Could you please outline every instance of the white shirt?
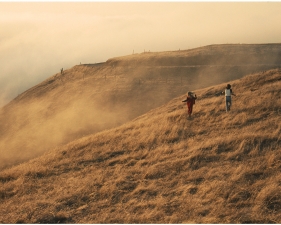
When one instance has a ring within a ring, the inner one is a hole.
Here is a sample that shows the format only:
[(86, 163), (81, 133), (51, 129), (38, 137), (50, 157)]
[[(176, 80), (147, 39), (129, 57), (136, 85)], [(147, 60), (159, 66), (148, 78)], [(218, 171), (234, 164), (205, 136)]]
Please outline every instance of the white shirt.
[(225, 89), (225, 96), (231, 96), (231, 89)]

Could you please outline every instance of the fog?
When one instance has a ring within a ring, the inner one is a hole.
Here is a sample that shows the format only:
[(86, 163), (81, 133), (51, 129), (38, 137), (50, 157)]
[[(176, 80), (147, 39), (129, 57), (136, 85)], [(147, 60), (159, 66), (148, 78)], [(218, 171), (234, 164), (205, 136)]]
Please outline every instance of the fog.
[(70, 68), (77, 64), (101, 62), (113, 57), (148, 51), (164, 51), (182, 49), (188, 49), (211, 44), (238, 43), (280, 43), (281, 32), (279, 23), (281, 19), (281, 3), (277, 2), (268, 3), (264, 2), (234, 2), (230, 3), (224, 2), (213, 3), (203, 2), (182, 2), (174, 3), (170, 2), (150, 3), (125, 2), (121, 3), (113, 2), (88, 2), (84, 3), (78, 2), (53, 2), (49, 3), (39, 2), (0, 2), (0, 58), (1, 62), (0, 73), (0, 107), (5, 104), (22, 92), (60, 71), (61, 68)]
[[(124, 112), (120, 110), (113, 115), (110, 112), (99, 110), (99, 107), (82, 100), (80, 101), (76, 101), (71, 104), (64, 107), (57, 112), (48, 113), (46, 109), (46, 102), (49, 107), (48, 101), (42, 102), (34, 100), (32, 103), (24, 105), (19, 104), (16, 109), (7, 116), (3, 125), (8, 128), (4, 131), (3, 126), (0, 130), (1, 137), (0, 142), (0, 170), (4, 168), (33, 158), (42, 155), (45, 151), (71, 141), (78, 137), (82, 137), (90, 133), (99, 131), (109, 127), (109, 125), (115, 123), (115, 116), (119, 116)], [(45, 114), (51, 114), (48, 116)]]
[[(110, 60), (106, 63), (75, 66), (71, 69), (65, 70), (63, 74), (59, 73), (49, 78), (40, 84), (22, 94), (0, 111), (0, 170), (28, 160), (41, 155), (48, 150), (103, 130), (113, 128), (132, 120), (157, 107), (162, 106), (169, 101), (189, 91), (193, 91), (204, 87), (208, 87), (237, 79), (251, 73), (274, 68), (281, 65), (280, 57), (281, 45), (223, 45), (211, 46), (189, 51), (175, 51), (167, 53), (148, 53), (136, 54), (125, 57)], [(200, 105), (200, 96), (197, 97)]]
[[(167, 68), (162, 64), (158, 69), (144, 68), (137, 69), (128, 65), (122, 68), (106, 67), (96, 70), (92, 68), (88, 70), (90, 74), (85, 73), (83, 79), (79, 70), (67, 70), (79, 64), (104, 62), (110, 58), (137, 53), (170, 51), (188, 49), (214, 44), (237, 43), (278, 43), (281, 35), (279, 22), (281, 18), (281, 3), (206, 3), (182, 2), (140, 3), (130, 2), (118, 3), (114, 2), (60, 3), (50, 2), (16, 3), (0, 2), (0, 58), (1, 62), (0, 73), (0, 108), (24, 91), (47, 79), (55, 79), (50, 84), (31, 91), (25, 101), (9, 105), (0, 114), (1, 123), (0, 134), (0, 168), (19, 163), (42, 154), (47, 150), (86, 135), (119, 125), (134, 118), (151, 109), (163, 104), (167, 101), (186, 92), (190, 88), (194, 89), (228, 80), (237, 70), (227, 68), (224, 80), (220, 77), (221, 68), (212, 68), (212, 74), (205, 78), (205, 70), (201, 68), (172, 68)], [(180, 79), (186, 79), (191, 86), (181, 86)], [(58, 78), (62, 67), (66, 72), (62, 79)], [(192, 77), (184, 77), (188, 71), (195, 71)], [(167, 81), (172, 73), (177, 80)], [(160, 78), (165, 80), (158, 84)], [(115, 77), (121, 75), (125, 77)]]
[[(140, 115), (157, 106), (161, 105), (179, 94), (166, 90), (174, 90), (171, 87), (172, 83), (162, 85), (156, 80), (152, 81), (147, 79), (145, 83), (140, 84), (138, 77), (145, 72), (140, 67), (136, 70), (132, 69), (126, 74), (128, 67), (117, 68), (114, 70), (110, 69), (113, 75), (108, 75), (108, 66), (102, 66), (89, 66), (88, 71), (91, 74), (81, 76), (81, 72), (88, 66), (80, 66), (75, 69), (65, 71), (63, 75), (59, 74), (46, 81), (38, 88), (30, 89), (26, 95), (22, 95), (14, 102), (6, 106), (0, 113), (0, 119), (1, 123), (0, 132), (0, 170), (7, 167), (17, 164), (41, 155), (46, 151), (52, 148), (57, 147), (79, 138), (107, 129), (120, 125)], [(133, 78), (125, 75), (133, 74)], [(116, 75), (121, 73), (123, 78)]]

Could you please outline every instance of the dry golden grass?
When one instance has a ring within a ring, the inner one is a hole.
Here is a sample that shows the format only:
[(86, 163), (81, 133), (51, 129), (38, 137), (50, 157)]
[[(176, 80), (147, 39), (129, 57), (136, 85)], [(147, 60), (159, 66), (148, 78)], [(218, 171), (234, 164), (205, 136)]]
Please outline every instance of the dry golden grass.
[[(181, 51), (159, 52), (148, 52), (109, 59), (106, 63), (73, 66), (75, 67), (65, 70), (63, 76), (59, 73), (21, 94), (10, 103), (0, 110), (0, 170), (23, 162), (41, 155), (50, 149), (81, 137), (111, 128), (116, 127), (166, 103), (176, 97), (186, 93), (187, 91), (207, 87), (240, 78), (251, 73), (276, 68), (281, 65), (280, 56), (281, 44), (243, 45), (214, 45)], [(210, 111), (204, 114), (214, 122), (218, 120), (208, 116), (217, 112), (216, 105), (221, 101), (217, 98), (203, 103), (210, 106)], [(249, 116), (241, 111), (234, 120), (247, 120)], [(251, 103), (256, 100), (250, 97), (244, 101)], [(170, 140), (178, 138), (171, 132)], [(159, 138), (151, 136), (150, 138)]]
[(281, 110), (281, 70), (271, 70), (266, 72), (247, 76), (241, 79), (230, 82), (237, 97), (233, 97), (233, 106), (229, 114), (224, 111), (224, 96), (217, 95), (225, 88), (224, 84), (197, 90), (198, 100), (195, 105), (192, 119), (187, 119), (186, 105), (181, 102), (186, 96), (180, 96), (161, 106), (118, 127), (91, 135), (54, 149), (31, 161), (0, 172), (0, 223), (7, 223), (281, 223), (281, 175), (279, 171), (281, 167), (281, 126), (280, 122)]

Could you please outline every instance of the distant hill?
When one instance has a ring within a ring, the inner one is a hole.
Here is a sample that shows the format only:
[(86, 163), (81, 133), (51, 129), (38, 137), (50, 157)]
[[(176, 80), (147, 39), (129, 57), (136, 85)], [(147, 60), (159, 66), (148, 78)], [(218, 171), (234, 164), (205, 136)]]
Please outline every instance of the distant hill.
[(118, 127), (99, 132), (58, 147), (33, 160), (0, 172), (0, 223), (205, 223), (281, 223), (281, 177), (279, 171), (281, 167), (281, 126), (280, 122), (281, 112), (281, 69), (275, 69), (246, 76), (231, 82), (233, 90), (237, 95), (233, 99), (233, 105), (230, 112), (225, 112), (224, 96), (219, 94), (225, 87), (226, 83), (195, 90), (198, 97), (195, 105), (192, 119), (188, 119), (186, 106), (182, 101), (186, 95), (180, 95), (166, 103)]
[(55, 74), (43, 82), (33, 87), (21, 94), (3, 108), (0, 113), (0, 152), (1, 156), (0, 163), (1, 168), (16, 164), (40, 155), (49, 149), (87, 135), (118, 126), (168, 102), (172, 99), (189, 91), (214, 85), (240, 78), (248, 74), (280, 67), (281, 63), (281, 44), (264, 44), (256, 45), (239, 44), (235, 45), (213, 45), (187, 50), (163, 52), (148, 52), (113, 58), (103, 63), (82, 65), (77, 65), (61, 74)]

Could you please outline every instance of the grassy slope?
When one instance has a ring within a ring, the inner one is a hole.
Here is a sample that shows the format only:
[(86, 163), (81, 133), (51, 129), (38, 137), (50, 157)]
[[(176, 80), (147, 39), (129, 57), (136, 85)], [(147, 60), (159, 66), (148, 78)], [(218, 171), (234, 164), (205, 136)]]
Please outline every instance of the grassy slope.
[(59, 222), (72, 223), (270, 223), (281, 223), (281, 176), (279, 170), (281, 166), (281, 126), (280, 122), (281, 110), (281, 70), (272, 70), (266, 72), (248, 76), (231, 83), (237, 96), (232, 98), (234, 102), (231, 113), (224, 112), (224, 97), (216, 95), (225, 88), (225, 84), (210, 87), (196, 91), (199, 98), (195, 105), (193, 119), (187, 121), (186, 106), (181, 101), (186, 96), (179, 96), (168, 103), (145, 114), (119, 127), (88, 136), (51, 151), (39, 158), (4, 171), (0, 172), (0, 223), (55, 223)]
[(57, 74), (20, 95), (0, 111), (0, 169), (19, 163), (38, 156), (51, 148), (99, 131), (120, 125), (147, 112), (152, 109), (166, 103), (170, 100), (191, 90), (206, 87), (242, 77), (254, 71), (260, 71), (280, 66), (281, 44), (266, 44), (264, 45), (215, 45), (181, 51), (136, 54), (122, 57), (113, 58), (102, 64), (84, 65), (79, 65), (65, 71), (64, 75)]

